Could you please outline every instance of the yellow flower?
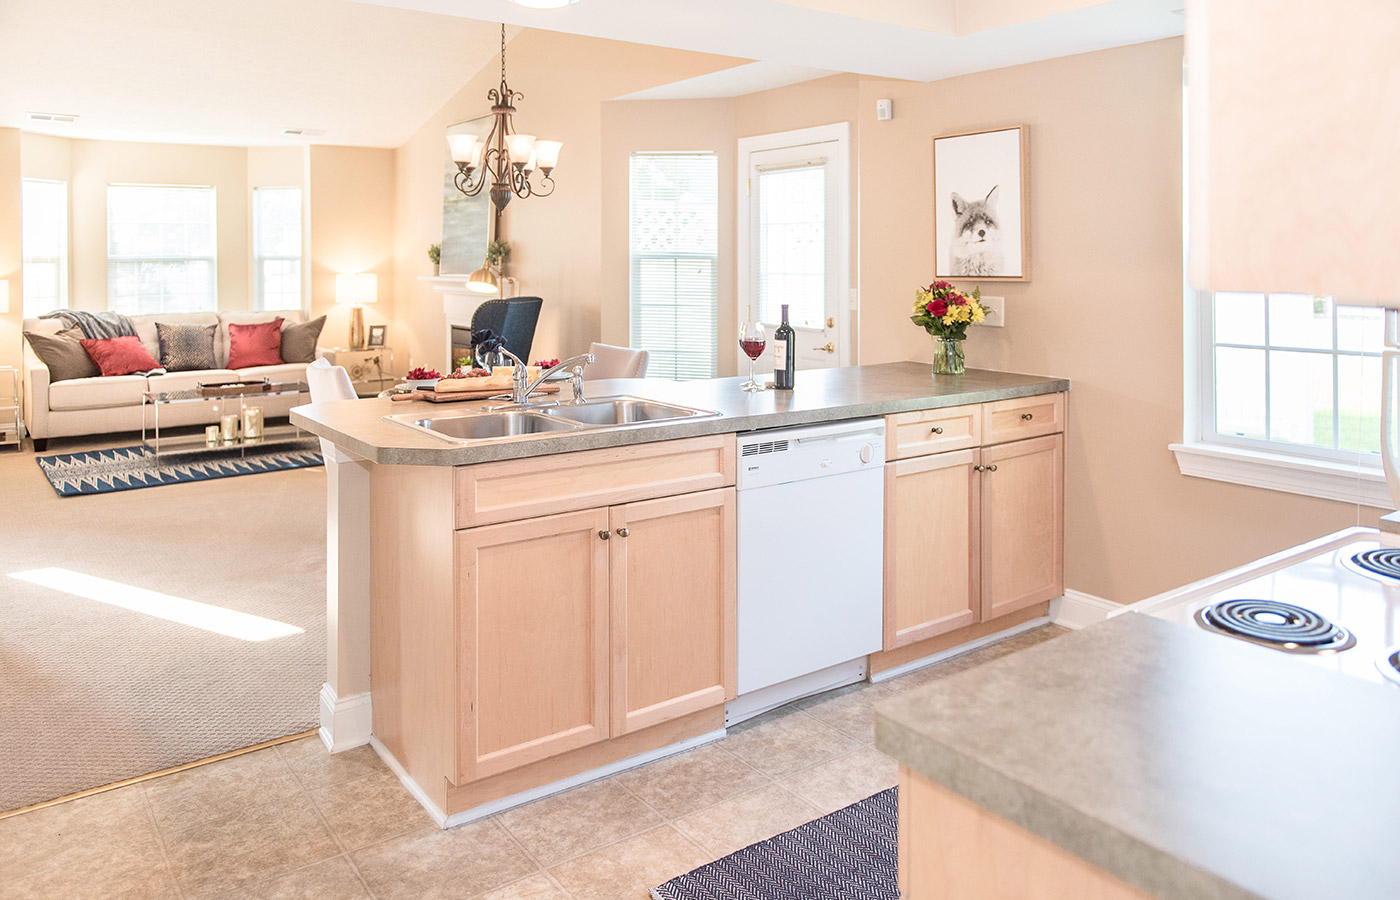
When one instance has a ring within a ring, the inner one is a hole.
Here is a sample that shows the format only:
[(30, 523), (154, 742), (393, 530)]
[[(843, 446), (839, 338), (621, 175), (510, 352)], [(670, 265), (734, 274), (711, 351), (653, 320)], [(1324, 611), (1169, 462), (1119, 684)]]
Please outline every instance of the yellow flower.
[(979, 305), (973, 308), (971, 322), (981, 324), (985, 318), (985, 313), (982, 307)]

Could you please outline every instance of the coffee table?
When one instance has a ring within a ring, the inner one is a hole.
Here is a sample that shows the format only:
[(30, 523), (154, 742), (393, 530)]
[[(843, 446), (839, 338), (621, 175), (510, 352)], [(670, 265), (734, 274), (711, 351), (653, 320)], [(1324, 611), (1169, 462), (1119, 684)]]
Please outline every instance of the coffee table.
[(204, 434), (166, 436), (162, 439), (160, 418), (162, 409), (173, 405), (206, 404), (216, 407), (218, 418), (235, 413), (242, 423), (244, 408), (258, 406), (259, 399), (305, 393), (309, 396), (309, 386), (304, 382), (271, 382), (263, 389), (252, 388), (211, 396), (194, 389), (161, 392), (149, 391), (143, 393), (142, 426), (142, 444), (150, 449), (158, 460), (163, 454), (175, 453), (179, 454), (236, 451), (239, 456), (271, 445), (293, 443), (304, 439), (302, 429), (290, 423), (269, 426), (264, 422), (262, 437), (246, 441), (241, 435), (235, 440), (209, 443)]

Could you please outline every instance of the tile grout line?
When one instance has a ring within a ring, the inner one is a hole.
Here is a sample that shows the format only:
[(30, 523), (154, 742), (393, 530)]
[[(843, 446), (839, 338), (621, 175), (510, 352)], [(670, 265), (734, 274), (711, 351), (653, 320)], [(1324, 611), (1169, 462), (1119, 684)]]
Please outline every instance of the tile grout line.
[[(277, 755), (304, 794), (334, 842), (343, 851), (339, 856), (330, 858), (344, 858), (368, 896), (372, 900), (376, 900), (377, 896), (355, 862), (351, 851), (347, 848), (318, 805), (312, 792), (308, 790), (301, 777), (288, 762), (279, 745), (277, 749)], [(384, 839), (386, 842), (402, 835), (395, 835)], [(345, 785), (361, 779), (349, 779)], [(362, 777), (372, 777), (368, 775)]]
[(177, 897), (183, 900), (184, 896), (184, 891), (170, 858), (164, 835), (147, 792), (145, 785), (140, 784), (140, 791), (142, 806), (152, 827), (160, 849), (161, 855)]
[[(660, 819), (662, 824), (670, 827), (675, 832), (710, 859), (708, 861), (713, 862), (712, 851), (702, 845), (683, 830), (676, 826), (676, 820), (665, 815), (637, 792), (624, 782), (620, 784), (622, 788), (655, 814)], [(648, 829), (637, 834), (643, 834), (654, 829)]]
[(502, 831), (537, 868), (537, 871), (500, 887), (503, 888), (542, 873), (568, 898), (573, 900), (574, 895), (550, 873), (548, 868), (543, 865), (535, 854), (525, 845), (524, 841), (516, 835), (496, 816), (488, 817), (485, 821), (491, 822)]

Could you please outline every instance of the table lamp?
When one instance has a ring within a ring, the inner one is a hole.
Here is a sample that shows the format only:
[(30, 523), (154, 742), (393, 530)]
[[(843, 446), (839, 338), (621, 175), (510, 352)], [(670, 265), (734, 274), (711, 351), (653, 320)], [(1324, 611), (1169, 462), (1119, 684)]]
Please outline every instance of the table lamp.
[(335, 299), (337, 304), (352, 304), (350, 326), (349, 343), (350, 349), (364, 349), (366, 345), (366, 333), (363, 314), (363, 304), (377, 302), (377, 275), (370, 273), (358, 273), (356, 274), (336, 274), (336, 295)]

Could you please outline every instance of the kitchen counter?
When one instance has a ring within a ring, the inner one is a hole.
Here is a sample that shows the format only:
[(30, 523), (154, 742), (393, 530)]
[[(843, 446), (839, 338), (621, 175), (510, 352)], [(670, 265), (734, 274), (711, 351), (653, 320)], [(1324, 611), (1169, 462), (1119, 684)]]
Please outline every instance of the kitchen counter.
[(1127, 614), (948, 678), (879, 706), (876, 719), (876, 746), (914, 772), (1163, 900), (1392, 900), (1400, 894), (1400, 778), (1395, 757), (1400, 741), (1400, 691), (1293, 661), (1288, 655), (1136, 614)]
[[(841, 420), (1067, 391), (1069, 380), (969, 368), (963, 376), (931, 376), (929, 363), (902, 362), (885, 364), (798, 372), (795, 391), (748, 393), (740, 390), (741, 377), (685, 382), (640, 379), (588, 382), (588, 397), (627, 394), (718, 412), (718, 416), (618, 428), (598, 428), (566, 433), (549, 433), (461, 444), (420, 433), (383, 419), (384, 414), (421, 413), (425, 416), (443, 416), (490, 404), (487, 400), (438, 405), (382, 399), (339, 401), (299, 407), (291, 411), (291, 422), (372, 463), (404, 465), (460, 465), (683, 438)], [(566, 384), (562, 396), (570, 396)]]

